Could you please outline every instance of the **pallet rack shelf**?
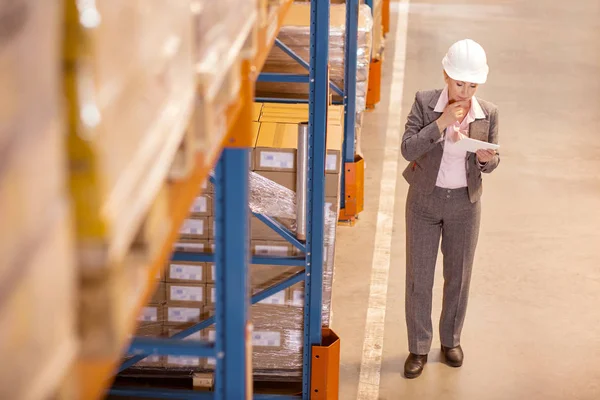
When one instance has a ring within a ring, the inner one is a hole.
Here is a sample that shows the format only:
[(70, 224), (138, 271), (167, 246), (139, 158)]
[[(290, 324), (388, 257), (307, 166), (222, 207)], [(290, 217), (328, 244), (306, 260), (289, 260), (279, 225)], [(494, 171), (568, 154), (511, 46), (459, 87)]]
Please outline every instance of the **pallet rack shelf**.
[[(169, 258), (178, 235), (179, 227), (185, 219), (202, 183), (206, 181), (224, 148), (248, 147), (251, 139), (251, 118), (256, 70), (260, 71), (273, 44), (276, 36), (293, 1), (285, 0), (269, 15), (268, 23), (256, 32), (256, 37), (248, 40), (256, 40), (256, 50), (252, 58), (242, 62), (241, 75), (241, 84), (237, 102), (230, 105), (226, 111), (227, 121), (227, 132), (220, 146), (207, 156), (197, 154), (192, 174), (187, 178), (169, 184), (169, 201), (171, 229), (156, 258), (148, 269), (146, 281), (133, 309), (126, 335), (121, 338), (123, 352), (127, 345), (130, 333), (134, 332), (137, 316), (142, 307), (147, 303), (156, 287), (156, 275), (164, 266)], [(75, 364), (73, 375), (77, 377), (79, 389), (79, 398), (88, 400), (102, 397), (111, 383), (118, 366), (122, 352), (117, 352), (105, 357), (97, 358), (79, 357)]]
[[(192, 398), (239, 399), (248, 398), (252, 387), (251, 366), (248, 360), (248, 310), (251, 303), (256, 303), (298, 282), (305, 282), (302, 388), (302, 396), (254, 395), (253, 399), (311, 398), (313, 393), (326, 394), (327, 390), (336, 391), (338, 375), (330, 373), (329, 357), (319, 356), (319, 352), (326, 353), (333, 348), (339, 364), (339, 340), (330, 330), (322, 330), (322, 301), (324, 246), (325, 198), (325, 168), (327, 113), (329, 98), (328, 62), (329, 48), (329, 2), (312, 0), (310, 35), (311, 50), (306, 81), (309, 85), (309, 114), (307, 142), (306, 241), (298, 241), (293, 234), (269, 217), (257, 215), (262, 221), (275, 230), (302, 252), (303, 256), (288, 258), (250, 257), (248, 248), (249, 216), (248, 197), (249, 183), (248, 172), (249, 150), (225, 148), (217, 165), (214, 181), (216, 221), (214, 254), (175, 252), (171, 260), (179, 261), (214, 262), (216, 266), (216, 288), (217, 298), (215, 315), (165, 340), (136, 338), (132, 342), (128, 353), (137, 355), (120, 366), (121, 372), (150, 354), (174, 354), (216, 358), (214, 393), (202, 393), (181, 390), (125, 388), (114, 387), (110, 393), (117, 395), (162, 398)], [(304, 266), (304, 270), (285, 280), (276, 284), (249, 298), (247, 292), (247, 277), (249, 262), (257, 264)], [(214, 343), (189, 344), (182, 339), (215, 323), (216, 339)], [(265, 60), (260, 53), (251, 72), (256, 72)], [(280, 13), (272, 22), (280, 24), (284, 19)], [(274, 41), (276, 33), (267, 38)], [(335, 356), (330, 361), (335, 363)]]

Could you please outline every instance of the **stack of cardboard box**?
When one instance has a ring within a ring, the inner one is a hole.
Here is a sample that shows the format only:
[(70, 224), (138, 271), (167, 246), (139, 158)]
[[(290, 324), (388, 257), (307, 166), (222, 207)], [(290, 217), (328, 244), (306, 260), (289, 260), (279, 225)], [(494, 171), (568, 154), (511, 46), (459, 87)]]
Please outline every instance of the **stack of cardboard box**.
[[(252, 339), (253, 349), (253, 365), (255, 373), (298, 376), (302, 369), (304, 284), (300, 283), (251, 306), (251, 318), (254, 328)], [(153, 301), (142, 316), (139, 334), (169, 336), (213, 314), (215, 303), (215, 268), (212, 264), (188, 262), (171, 262), (167, 265), (164, 278)], [(255, 135), (250, 167), (255, 173), (290, 190), (267, 194), (279, 196), (281, 202), (293, 202), (296, 183), (298, 124), (308, 120), (308, 106), (303, 104), (258, 104), (254, 106)], [(328, 324), (330, 307), (335, 229), (338, 213), (343, 125), (343, 107), (330, 106), (328, 114), (325, 190), (327, 215), (325, 230), (325, 247), (323, 323)], [(180, 239), (175, 247), (178, 251), (212, 252), (215, 238), (213, 186), (208, 184), (196, 199), (188, 217), (180, 229)], [(250, 252), (256, 255), (279, 257), (299, 255), (297, 249), (257, 218), (251, 215), (250, 226)], [(249, 295), (255, 294), (301, 271), (303, 267), (287, 267), (267, 265), (251, 265), (249, 272)], [(169, 369), (202, 370), (214, 368), (214, 360), (205, 360), (193, 357), (155, 357), (139, 366), (154, 367), (161, 366)], [(204, 339), (214, 340), (216, 330), (212, 327), (188, 338), (192, 340)], [(295, 220), (270, 214), (293, 232), (295, 228)], [(263, 197), (250, 195), (251, 208), (260, 208)], [(251, 185), (264, 183), (251, 174)], [(269, 189), (277, 191), (277, 184)]]
[(75, 359), (79, 345), (76, 328), (77, 281), (72, 226), (67, 189), (64, 110), (62, 106), (62, 63), (60, 51), (63, 25), (63, 12), (60, 1), (0, 1), (0, 124), (0, 353), (6, 361), (0, 368), (0, 399), (41, 399), (60, 389)]

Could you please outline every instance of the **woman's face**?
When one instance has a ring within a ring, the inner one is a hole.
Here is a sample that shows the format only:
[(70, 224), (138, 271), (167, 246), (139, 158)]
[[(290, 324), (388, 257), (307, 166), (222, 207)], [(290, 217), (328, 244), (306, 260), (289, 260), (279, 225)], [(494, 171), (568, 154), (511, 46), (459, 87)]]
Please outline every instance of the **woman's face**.
[(444, 72), (444, 76), (446, 83), (448, 86), (449, 98), (452, 102), (459, 101), (470, 100), (475, 94), (477, 90), (479, 85), (477, 84), (459, 81), (457, 81), (451, 78)]

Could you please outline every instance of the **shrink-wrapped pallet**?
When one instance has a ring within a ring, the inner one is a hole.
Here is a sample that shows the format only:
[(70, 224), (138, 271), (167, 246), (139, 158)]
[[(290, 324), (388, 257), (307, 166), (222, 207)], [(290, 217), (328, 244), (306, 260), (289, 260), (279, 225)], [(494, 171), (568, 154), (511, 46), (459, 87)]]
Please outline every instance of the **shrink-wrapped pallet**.
[(60, 69), (62, 64), (60, 51), (62, 18), (60, 2), (49, 2), (41, 0), (0, 1), (0, 222), (0, 281), (15, 268), (20, 268), (16, 260), (35, 241), (48, 232), (45, 228), (53, 216), (51, 211), (66, 201), (66, 158), (64, 148), (64, 122), (61, 91)]
[[(110, 0), (99, 2), (86, 2), (66, 0), (67, 30), (65, 51), (66, 79), (66, 90), (70, 108), (69, 152), (72, 189), (77, 212), (77, 231), (80, 244), (86, 247), (87, 254), (107, 251), (100, 260), (83, 259), (84, 264), (105, 264), (107, 260), (122, 260), (146, 212), (165, 180), (190, 119), (195, 83), (192, 44), (192, 20), (189, 1), (179, 0), (128, 1)], [(93, 265), (94, 270), (101, 269)]]
[[(366, 97), (368, 82), (369, 67), (371, 56), (373, 22), (370, 7), (360, 4), (358, 20), (356, 94), (357, 113), (362, 112), (366, 106)], [(310, 3), (294, 3), (285, 20), (278, 37), (281, 41), (304, 60), (309, 63), (310, 57)], [(343, 90), (344, 86), (345, 43), (346, 21), (346, 4), (331, 4), (330, 13), (329, 56), (330, 71), (330, 80)], [(308, 92), (308, 84), (257, 82), (257, 95), (266, 97), (307, 98)], [(263, 71), (270, 72), (301, 74), (307, 73), (306, 69), (301, 66), (278, 47), (274, 47), (269, 55)], [(340, 99), (335, 93), (334, 98)]]
[[(253, 348), (253, 368), (255, 375), (263, 377), (276, 376), (297, 379), (302, 375), (302, 361), (304, 318), (304, 284), (301, 282), (250, 307), (250, 319), (254, 327), (252, 338)], [(282, 222), (293, 232), (296, 228), (296, 196), (295, 192), (253, 172), (250, 175), (250, 186), (249, 203), (251, 211), (272, 217)], [(180, 317), (166, 311), (162, 314), (158, 313), (158, 320), (145, 320), (140, 326), (142, 336), (146, 336), (159, 331), (160, 319), (168, 337), (189, 327), (200, 320), (214, 315), (214, 283), (203, 283), (206, 290), (203, 304), (186, 304), (188, 312)], [(327, 327), (330, 318), (335, 236), (337, 221), (337, 213), (330, 203), (325, 209), (322, 324)], [(303, 267), (289, 267), (262, 265), (251, 265), (248, 272), (249, 297), (300, 272)], [(161, 370), (166, 373), (212, 371), (216, 361), (209, 359), (205, 360), (194, 357), (183, 357), (159, 358), (155, 357), (148, 362), (136, 365), (135, 370), (144, 369)], [(203, 276), (198, 267), (207, 265), (197, 263), (194, 275), (191, 269), (186, 269), (186, 274), (177, 274), (175, 282), (181, 282), (181, 278), (193, 280), (196, 286), (201, 286), (203, 282), (214, 282), (214, 272), (207, 268)], [(215, 340), (214, 326), (188, 338), (188, 340)], [(181, 263), (171, 263), (168, 272), (173, 265), (184, 267)], [(192, 316), (192, 308), (198, 309)], [(148, 313), (150, 319), (156, 314)], [(167, 282), (170, 279), (167, 271)], [(278, 247), (271, 244), (271, 248)]]

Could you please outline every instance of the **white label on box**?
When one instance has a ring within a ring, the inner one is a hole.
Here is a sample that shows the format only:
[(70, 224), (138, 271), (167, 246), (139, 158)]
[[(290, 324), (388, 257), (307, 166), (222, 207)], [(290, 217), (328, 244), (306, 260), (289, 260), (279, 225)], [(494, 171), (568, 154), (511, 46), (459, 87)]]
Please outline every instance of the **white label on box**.
[(285, 291), (281, 291), (281, 292), (276, 293), (260, 302), (258, 303), (261, 304), (282, 305), (286, 305), (286, 300)]
[(170, 264), (170, 278), (179, 280), (202, 281), (204, 277), (203, 270), (203, 266), (176, 264)]
[(175, 286), (171, 285), (170, 288), (170, 299), (174, 301), (192, 301), (199, 302), (203, 301), (204, 295), (203, 286), (195, 287), (197, 286)]
[(199, 366), (200, 364), (200, 359), (199, 357), (189, 356), (168, 356), (167, 359), (167, 363), (171, 365), (186, 366)]
[(326, 159), (326, 171), (330, 171), (335, 172), (337, 171), (337, 160), (338, 158), (336, 154), (327, 154)]
[(141, 313), (138, 318), (139, 321), (152, 322), (157, 322), (158, 320), (158, 308), (156, 307), (143, 307)]
[(252, 334), (252, 342), (253, 346), (273, 347), (277, 347), (281, 346), (281, 336), (280, 332), (262, 331), (254, 331)]
[(216, 289), (215, 287), (211, 287), (211, 292), (210, 296), (211, 300), (211, 303), (215, 304), (216, 302)]
[(211, 264), (211, 273), (212, 281), (216, 281), (216, 273), (215, 264)]
[(196, 197), (192, 206), (191, 211), (193, 213), (205, 213), (208, 211), (207, 206), (207, 200), (206, 196), (198, 196), (200, 197)]
[(216, 366), (216, 359), (214, 358), (208, 358), (207, 360), (207, 364), (211, 366)]
[(303, 307), (304, 305), (304, 291), (302, 290), (297, 289), (292, 291), (292, 303), (291, 305), (295, 307)]
[(183, 223), (180, 229), (180, 234), (193, 235), (202, 235), (204, 232), (204, 220), (192, 219), (186, 219)]
[(199, 321), (200, 315), (200, 308), (175, 307), (168, 307), (168, 322), (195, 322)]
[(211, 342), (215, 342), (216, 338), (216, 331), (212, 330), (211, 329), (208, 333), (208, 341)]
[(294, 169), (294, 154), (290, 153), (275, 152), (263, 151), (260, 157), (260, 166), (263, 167), (273, 168), (290, 169)]
[(289, 253), (289, 247), (285, 246), (263, 245), (255, 245), (255, 253), (258, 255), (281, 256), (287, 256)]
[(204, 252), (205, 247), (205, 243), (189, 243), (177, 242), (174, 247), (176, 251), (180, 251), (199, 252)]

